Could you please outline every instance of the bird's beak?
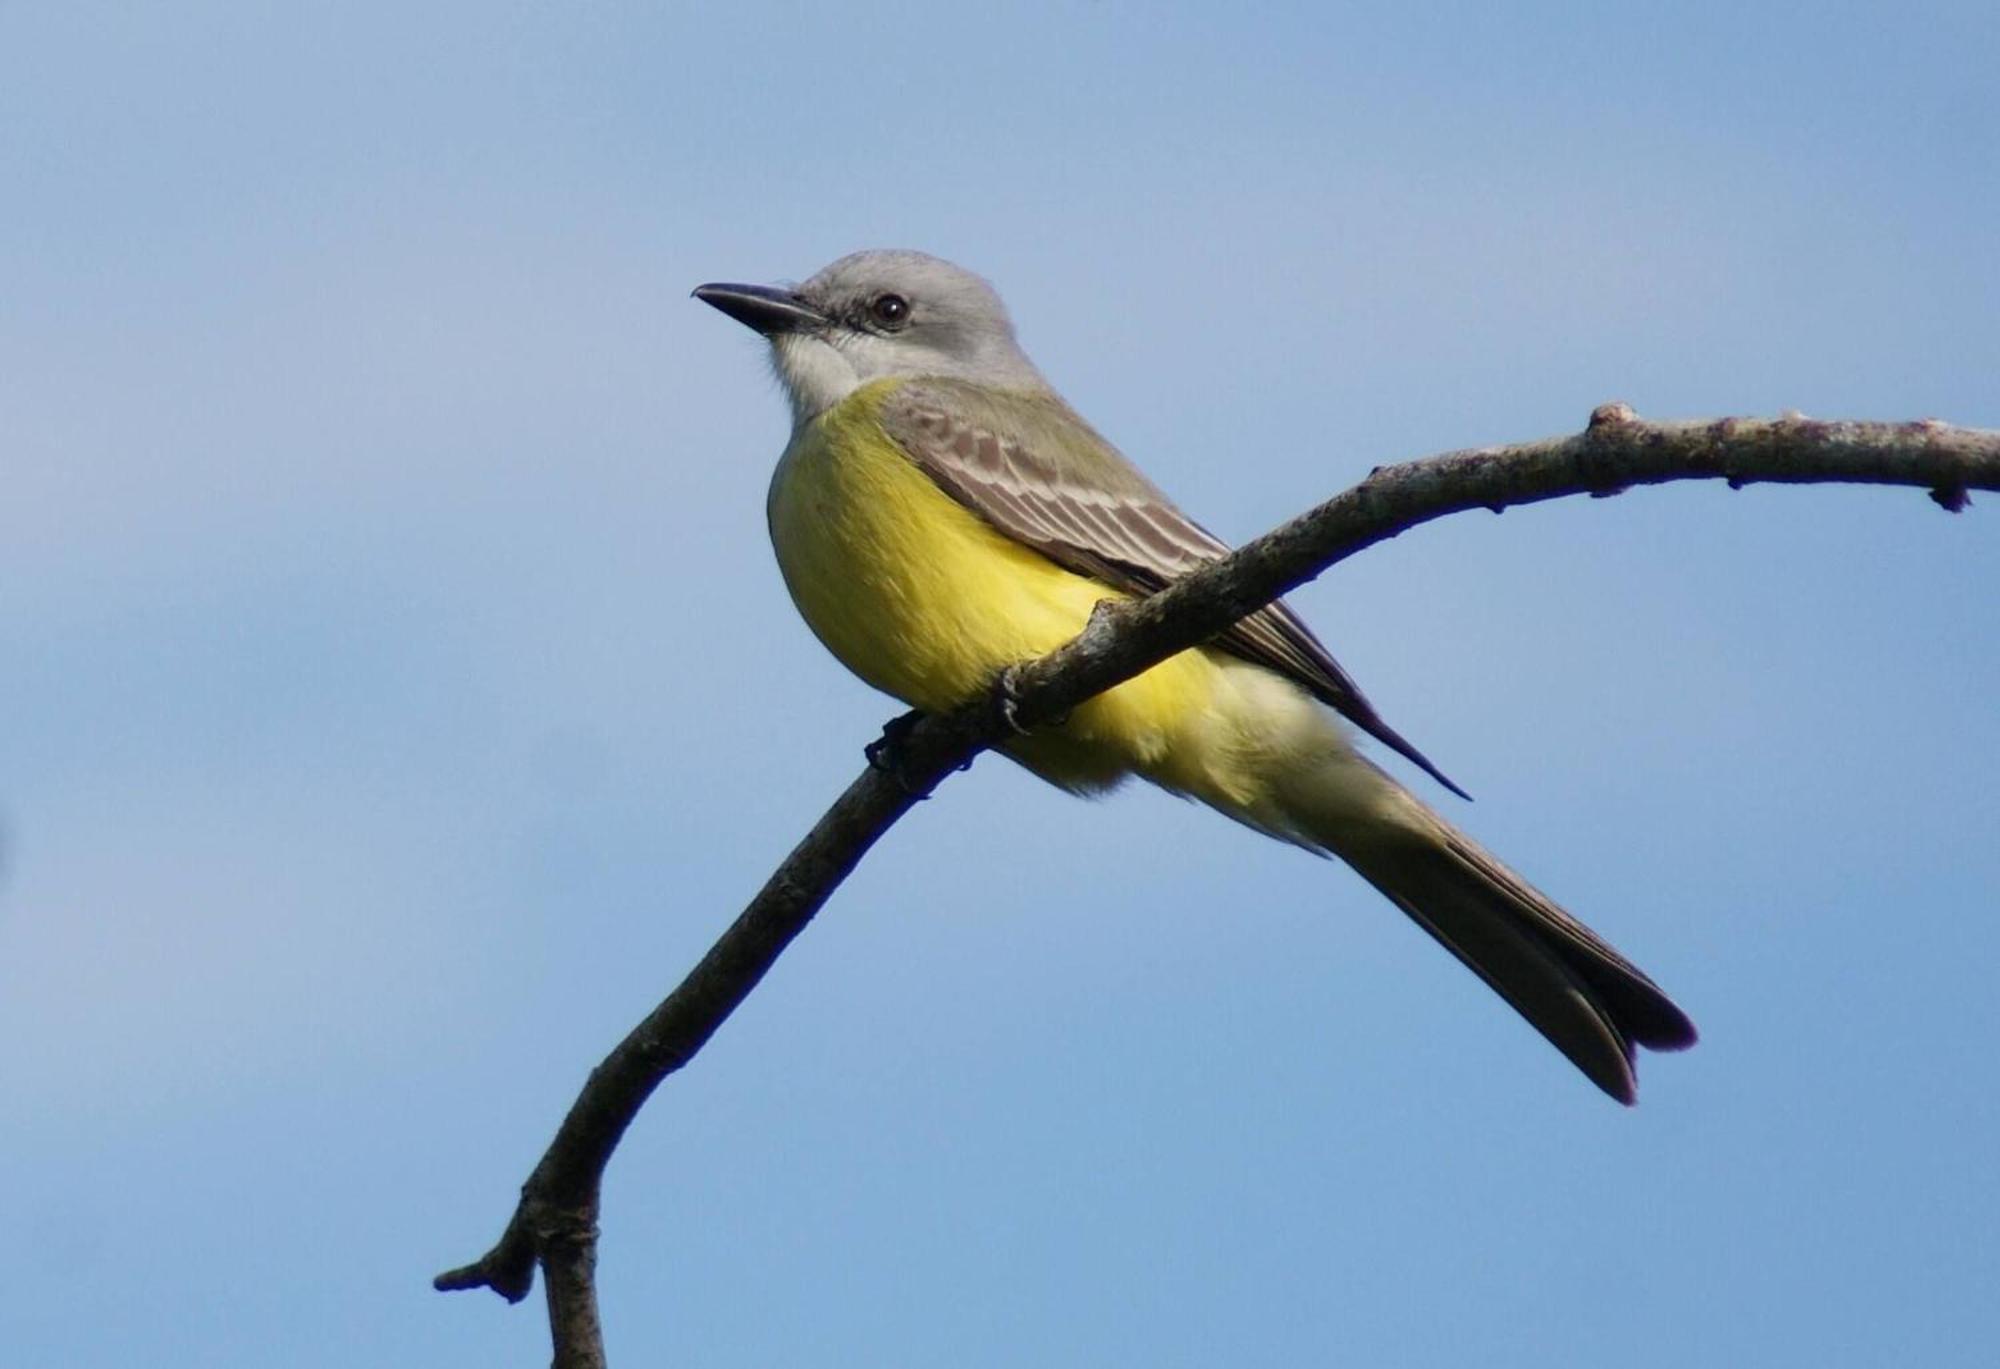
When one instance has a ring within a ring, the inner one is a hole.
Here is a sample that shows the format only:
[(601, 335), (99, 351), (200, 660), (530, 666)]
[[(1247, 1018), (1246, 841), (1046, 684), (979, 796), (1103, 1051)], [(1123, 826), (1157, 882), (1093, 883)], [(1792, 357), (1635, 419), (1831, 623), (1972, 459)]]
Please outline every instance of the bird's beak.
[(699, 286), (692, 292), (693, 296), (767, 337), (820, 328), (828, 322), (827, 317), (790, 290), (772, 287), (746, 284), (712, 283)]

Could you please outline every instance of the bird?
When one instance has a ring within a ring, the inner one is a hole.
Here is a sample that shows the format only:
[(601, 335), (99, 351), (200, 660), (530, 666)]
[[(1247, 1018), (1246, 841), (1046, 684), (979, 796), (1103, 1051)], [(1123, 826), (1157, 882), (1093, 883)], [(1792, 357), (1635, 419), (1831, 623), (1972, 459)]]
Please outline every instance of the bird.
[[(1008, 667), (1040, 657), (1077, 636), (1101, 601), (1144, 596), (1228, 553), (1227, 545), (1191, 519), (1059, 395), (1021, 348), (1009, 311), (986, 279), (940, 258), (909, 250), (865, 250), (838, 259), (798, 285), (704, 283), (692, 295), (763, 336), (793, 424), (768, 490), (767, 519), (779, 569), (796, 607), (826, 649), (862, 680), (923, 712), (943, 712), (988, 692)], [(1041, 778), (1075, 794), (1100, 795), (1134, 775), (1277, 839), (1343, 861), (1483, 980), (1606, 1094), (1628, 1105), (1636, 1100), (1635, 1047), (1669, 1051), (1693, 1045), (1697, 1032), (1686, 1014), (1638, 967), (1361, 753), (1346, 724), (1387, 746), (1462, 798), (1465, 793), (1385, 721), (1297, 614), (1279, 599), (1218, 635), (1077, 706), (1064, 720), (1005, 740), (998, 749)]]

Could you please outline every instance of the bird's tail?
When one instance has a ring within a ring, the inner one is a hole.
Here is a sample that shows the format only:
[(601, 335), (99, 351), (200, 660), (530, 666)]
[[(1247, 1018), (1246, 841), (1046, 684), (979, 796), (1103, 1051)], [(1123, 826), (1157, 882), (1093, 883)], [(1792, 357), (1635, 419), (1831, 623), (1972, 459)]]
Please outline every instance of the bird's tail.
[(1494, 989), (1598, 1086), (1627, 1105), (1635, 1101), (1634, 1047), (1673, 1051), (1694, 1045), (1697, 1032), (1687, 1017), (1648, 977), (1584, 925), (1365, 760), (1344, 755), (1336, 765), (1294, 778), (1288, 809), (1315, 846), (1339, 856)]

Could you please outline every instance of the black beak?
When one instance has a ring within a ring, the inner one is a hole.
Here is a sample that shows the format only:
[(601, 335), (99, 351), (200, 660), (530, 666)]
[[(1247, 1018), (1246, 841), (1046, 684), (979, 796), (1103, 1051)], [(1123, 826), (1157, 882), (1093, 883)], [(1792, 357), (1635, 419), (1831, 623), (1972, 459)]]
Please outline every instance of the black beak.
[(760, 285), (712, 283), (699, 286), (692, 293), (694, 297), (716, 308), (730, 317), (766, 336), (817, 329), (829, 322), (825, 316), (791, 291)]

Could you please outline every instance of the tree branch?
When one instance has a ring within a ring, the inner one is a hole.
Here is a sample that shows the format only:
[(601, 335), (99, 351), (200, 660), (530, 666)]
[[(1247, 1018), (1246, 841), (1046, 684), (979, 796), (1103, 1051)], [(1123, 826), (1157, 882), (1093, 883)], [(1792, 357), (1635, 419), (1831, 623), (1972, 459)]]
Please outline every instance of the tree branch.
[(528, 1182), (501, 1240), (481, 1260), (437, 1277), (441, 1291), (487, 1287), (515, 1302), (529, 1292), (538, 1261), (547, 1281), (558, 1369), (596, 1369), (604, 1364), (593, 1286), (598, 1199), (602, 1174), (627, 1127), (659, 1083), (692, 1059), (877, 840), (922, 796), (1012, 729), (1049, 723), (1090, 697), (1201, 641), (1356, 552), (1434, 518), (1479, 507), (1493, 510), (1570, 495), (1607, 497), (1635, 485), (1722, 478), (1734, 489), (1753, 483), (1870, 483), (1919, 487), (1948, 512), (1963, 510), (1970, 490), (2000, 491), (2000, 432), (1952, 427), (1933, 420), (1894, 424), (1781, 418), (1659, 423), (1641, 421), (1622, 403), (1596, 409), (1583, 433), (1510, 446), (1473, 449), (1377, 469), (1358, 485), (1150, 598), (1106, 603), (1073, 643), (1007, 673), (1008, 718), (997, 694), (949, 715), (920, 717), (895, 737), (893, 771), (870, 766), (844, 792), (693, 970), (593, 1071)]

